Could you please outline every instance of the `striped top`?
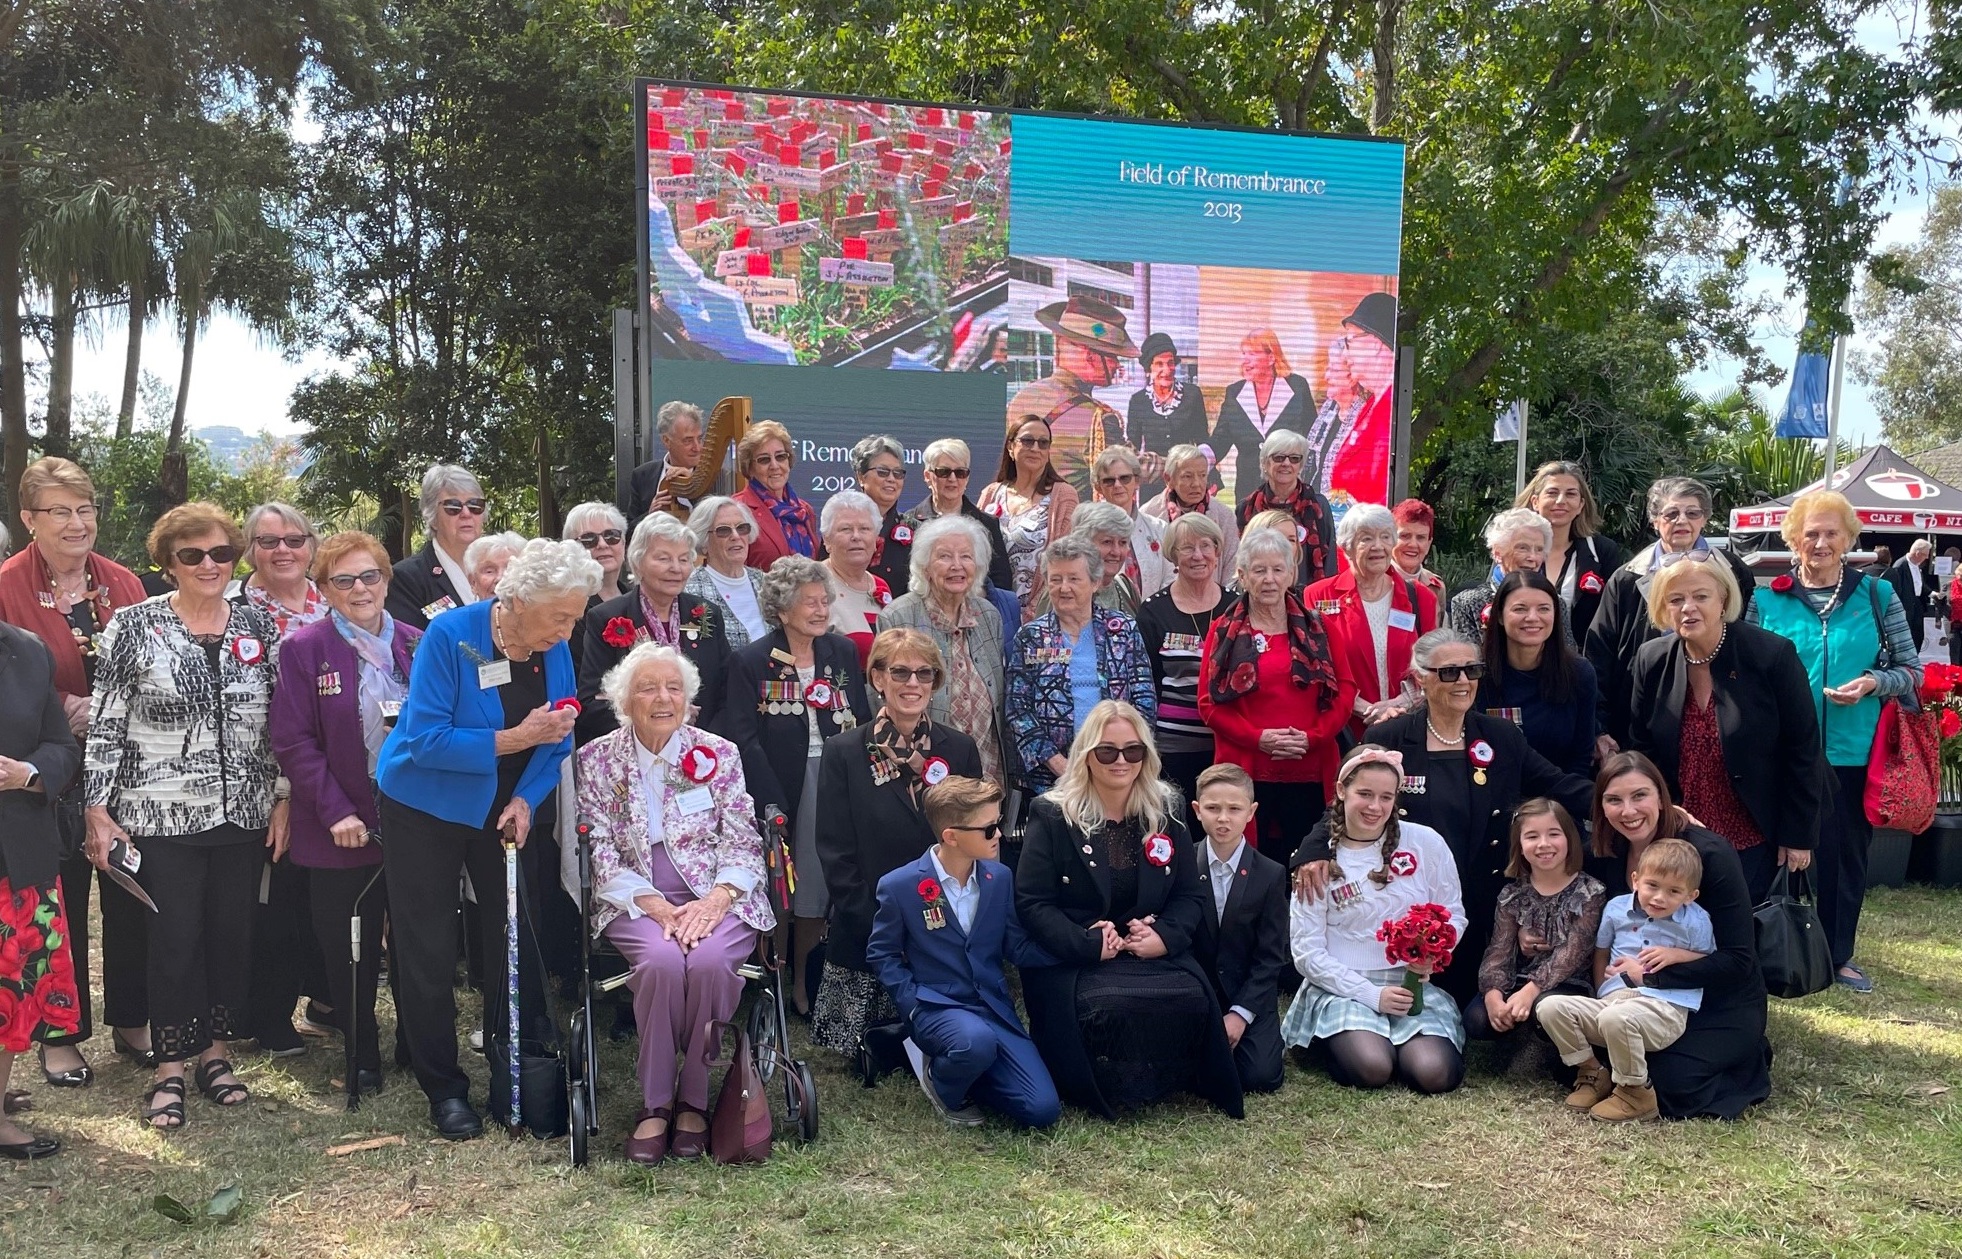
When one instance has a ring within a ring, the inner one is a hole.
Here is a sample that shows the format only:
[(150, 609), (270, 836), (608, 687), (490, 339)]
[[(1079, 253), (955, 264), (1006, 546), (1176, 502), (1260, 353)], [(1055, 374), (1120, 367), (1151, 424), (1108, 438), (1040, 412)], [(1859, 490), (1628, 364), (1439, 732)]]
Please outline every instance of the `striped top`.
[(1142, 602), (1136, 617), (1158, 691), (1159, 705), (1154, 732), (1161, 753), (1211, 753), (1214, 749), (1214, 735), (1201, 719), (1198, 707), (1198, 687), (1204, 643), (1212, 621), (1239, 596), (1224, 588), (1215, 607), (1208, 612), (1188, 613), (1174, 605), (1170, 586)]

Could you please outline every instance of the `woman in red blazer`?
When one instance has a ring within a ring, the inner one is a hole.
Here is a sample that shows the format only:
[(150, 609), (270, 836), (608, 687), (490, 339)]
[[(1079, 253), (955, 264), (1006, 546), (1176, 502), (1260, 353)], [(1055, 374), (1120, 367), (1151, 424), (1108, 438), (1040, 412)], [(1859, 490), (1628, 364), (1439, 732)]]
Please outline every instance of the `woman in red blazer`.
[(788, 485), (794, 459), (790, 434), (780, 423), (766, 420), (752, 424), (738, 444), (737, 468), (746, 483), (733, 497), (751, 510), (758, 528), (747, 553), (746, 567), (766, 571), (775, 560), (789, 554), (818, 558), (818, 519), (815, 510)]
[(1389, 509), (1373, 503), (1351, 506), (1338, 525), (1337, 544), (1349, 561), (1349, 570), (1308, 585), (1303, 601), (1322, 618), (1342, 674), (1355, 683), (1356, 692), (1348, 725), (1351, 734), (1359, 740), (1365, 727), (1406, 711), (1414, 704), (1401, 695), (1401, 682), (1407, 675), (1416, 638), (1438, 626), (1439, 609), (1435, 594), (1426, 586), (1409, 580), (1394, 570), (1393, 555), (1397, 539), (1397, 521)]

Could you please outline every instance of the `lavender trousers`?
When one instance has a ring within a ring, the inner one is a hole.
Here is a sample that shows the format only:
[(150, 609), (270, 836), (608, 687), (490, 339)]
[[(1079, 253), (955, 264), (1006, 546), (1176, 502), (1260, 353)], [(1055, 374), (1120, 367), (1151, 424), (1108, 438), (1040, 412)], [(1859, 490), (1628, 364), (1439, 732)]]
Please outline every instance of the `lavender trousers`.
[[(709, 1071), (704, 1058), (709, 1022), (734, 1018), (744, 983), (736, 969), (753, 953), (758, 934), (731, 912), (691, 951), (684, 951), (676, 941), (664, 939), (662, 927), (651, 918), (618, 916), (603, 931), (631, 967), (627, 983), (631, 992), (640, 1041), (637, 1064), (646, 1109), (662, 1109), (677, 1104), (707, 1112)], [(652, 883), (672, 902), (679, 905), (696, 900), (661, 844), (651, 848)]]

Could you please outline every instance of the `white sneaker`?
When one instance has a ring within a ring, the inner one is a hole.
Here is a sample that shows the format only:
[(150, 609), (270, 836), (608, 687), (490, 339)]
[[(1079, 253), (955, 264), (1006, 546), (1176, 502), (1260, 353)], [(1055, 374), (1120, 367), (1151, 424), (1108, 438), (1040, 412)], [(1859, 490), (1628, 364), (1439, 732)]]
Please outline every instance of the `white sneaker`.
[(483, 1053), (485, 1040), (482, 1029), (471, 1031), (468, 1035), (468, 1042), (471, 1049), (479, 1054)]

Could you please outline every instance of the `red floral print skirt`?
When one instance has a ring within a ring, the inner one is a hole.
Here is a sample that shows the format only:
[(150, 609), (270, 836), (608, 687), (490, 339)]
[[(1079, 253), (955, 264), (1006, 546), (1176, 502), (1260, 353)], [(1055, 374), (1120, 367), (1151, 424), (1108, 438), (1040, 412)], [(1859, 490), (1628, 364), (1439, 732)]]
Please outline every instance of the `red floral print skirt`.
[(78, 1031), (80, 1007), (66, 921), (58, 884), (17, 889), (4, 877), (0, 877), (0, 1052), (22, 1053), (44, 1035)]

